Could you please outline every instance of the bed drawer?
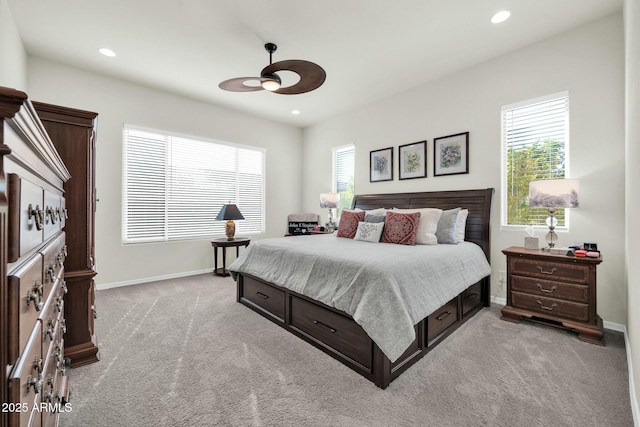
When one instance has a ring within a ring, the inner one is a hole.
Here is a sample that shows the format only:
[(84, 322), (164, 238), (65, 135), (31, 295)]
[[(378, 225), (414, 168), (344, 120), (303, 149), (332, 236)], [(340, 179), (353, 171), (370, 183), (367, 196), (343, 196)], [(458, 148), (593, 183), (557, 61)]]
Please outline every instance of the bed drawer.
[(324, 347), (328, 346), (345, 357), (368, 369), (372, 367), (372, 340), (358, 324), (351, 319), (299, 298), (291, 296), (291, 326), (302, 332), (316, 342)]
[(481, 283), (479, 282), (466, 289), (462, 294), (462, 304), (463, 316), (466, 316), (468, 312), (472, 310), (478, 306), (482, 304), (481, 291)]
[(242, 276), (242, 293), (241, 297), (261, 309), (262, 312), (276, 318), (281, 322), (284, 322), (285, 304), (285, 293), (282, 291), (255, 279), (247, 276)]
[(455, 323), (458, 319), (458, 299), (454, 298), (444, 306), (437, 310), (435, 312), (428, 316), (427, 321), (428, 325), (427, 329), (427, 340), (429, 344), (444, 332), (444, 331)]

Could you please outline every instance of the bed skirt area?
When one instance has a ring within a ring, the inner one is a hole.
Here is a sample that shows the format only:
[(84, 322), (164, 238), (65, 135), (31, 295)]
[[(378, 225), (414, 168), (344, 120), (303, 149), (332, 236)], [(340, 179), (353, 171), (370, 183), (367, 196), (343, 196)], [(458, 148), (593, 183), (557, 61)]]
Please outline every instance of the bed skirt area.
[(274, 285), (252, 276), (239, 273), (237, 279), (237, 301), (241, 303), (295, 335), (308, 342), (374, 383), (383, 390), (396, 378), (485, 306), (489, 307), (489, 278), (487, 277), (469, 287), (416, 325), (416, 339), (395, 362), (391, 362), (361, 327), (350, 316), (343, 312), (280, 286)]

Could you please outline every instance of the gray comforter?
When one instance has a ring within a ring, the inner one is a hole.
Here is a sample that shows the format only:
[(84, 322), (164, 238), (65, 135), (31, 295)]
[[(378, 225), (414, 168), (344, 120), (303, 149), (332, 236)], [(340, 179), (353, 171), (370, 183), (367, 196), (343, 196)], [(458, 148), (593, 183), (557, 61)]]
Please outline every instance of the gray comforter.
[(411, 246), (383, 243), (372, 243), (337, 237), (333, 235), (315, 235), (266, 239), (253, 242), (229, 268), (234, 276), (239, 272), (248, 274), (299, 293), (346, 312), (361, 326), (393, 363), (415, 339), (414, 325), (446, 303), (465, 289), (492, 272), (481, 247), (467, 241), (456, 245), (423, 245)]

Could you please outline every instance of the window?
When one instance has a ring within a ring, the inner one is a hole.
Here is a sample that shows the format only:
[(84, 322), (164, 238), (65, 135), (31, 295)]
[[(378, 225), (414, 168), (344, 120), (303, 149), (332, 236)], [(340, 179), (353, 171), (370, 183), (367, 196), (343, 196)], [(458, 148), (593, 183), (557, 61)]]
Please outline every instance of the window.
[(334, 188), (331, 190), (340, 194), (340, 201), (336, 216), (340, 217), (342, 210), (351, 208), (354, 195), (355, 157), (355, 147), (352, 145), (333, 149), (334, 165)]
[[(528, 208), (528, 198), (529, 182), (538, 179), (553, 179), (566, 177), (568, 170), (567, 166), (569, 142), (569, 99), (568, 92), (564, 92), (503, 107), (502, 114), (503, 167), (502, 226), (544, 225), (549, 210), (542, 208), (538, 209)], [(555, 209), (559, 227), (566, 227), (565, 209)]]
[(264, 200), (265, 150), (203, 140), (198, 140), (125, 126), (123, 138), (123, 243), (134, 243), (207, 238), (217, 235), (224, 235), (224, 221), (214, 220), (223, 205), (230, 202), (237, 204), (245, 219), (237, 222), (238, 235), (264, 233), (265, 212)]

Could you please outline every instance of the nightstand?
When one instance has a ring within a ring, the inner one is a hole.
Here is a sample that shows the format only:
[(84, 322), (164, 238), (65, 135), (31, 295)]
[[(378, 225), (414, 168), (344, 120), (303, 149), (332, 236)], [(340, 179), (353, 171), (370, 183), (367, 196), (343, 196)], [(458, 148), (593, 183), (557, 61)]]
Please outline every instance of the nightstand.
[(502, 251), (507, 257), (507, 304), (502, 310), (502, 319), (517, 323), (523, 318), (561, 328), (569, 329), (578, 332), (578, 339), (603, 346), (603, 321), (597, 313), (596, 298), (596, 266), (602, 262), (602, 258), (576, 257), (552, 254), (541, 250), (534, 250), (517, 247), (511, 247)]
[[(236, 247), (236, 257), (240, 256), (239, 255), (239, 247), (242, 246), (247, 247), (250, 242), (250, 238), (234, 238), (233, 240), (229, 240), (225, 238), (211, 240), (212, 245), (214, 249), (214, 267), (213, 274), (220, 276), (229, 276), (230, 274), (226, 269), (226, 247)], [(218, 248), (222, 248), (222, 267), (218, 269)]]

